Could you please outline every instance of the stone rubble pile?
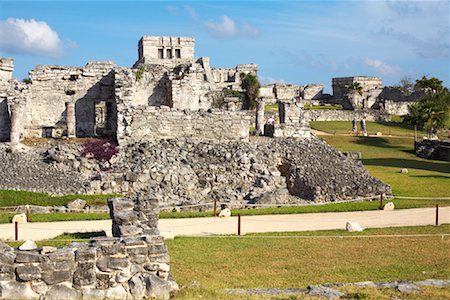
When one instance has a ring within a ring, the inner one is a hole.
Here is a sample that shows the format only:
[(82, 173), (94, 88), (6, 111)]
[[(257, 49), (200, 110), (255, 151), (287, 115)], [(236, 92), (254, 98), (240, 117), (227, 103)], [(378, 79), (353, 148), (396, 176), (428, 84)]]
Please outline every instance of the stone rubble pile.
[(0, 174), (3, 174), (0, 178), (0, 189), (17, 190), (25, 190), (29, 191), (47, 193), (51, 195), (77, 194), (86, 193), (89, 186), (89, 181), (79, 175), (76, 169), (64, 168), (60, 166), (56, 167), (43, 161), (42, 157), (34, 149), (28, 148), (24, 148), (21, 150), (14, 150), (7, 146), (0, 146)]

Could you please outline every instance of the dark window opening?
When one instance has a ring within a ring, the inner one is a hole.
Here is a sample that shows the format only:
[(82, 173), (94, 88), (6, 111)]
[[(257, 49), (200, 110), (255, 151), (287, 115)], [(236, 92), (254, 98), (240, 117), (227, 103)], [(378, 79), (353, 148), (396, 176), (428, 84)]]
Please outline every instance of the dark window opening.
[(163, 49), (158, 49), (158, 59), (163, 59), (164, 58), (163, 55)]
[(177, 58), (181, 58), (181, 49), (175, 49), (175, 57)]
[(172, 49), (167, 49), (166, 53), (166, 57), (169, 59), (172, 59)]

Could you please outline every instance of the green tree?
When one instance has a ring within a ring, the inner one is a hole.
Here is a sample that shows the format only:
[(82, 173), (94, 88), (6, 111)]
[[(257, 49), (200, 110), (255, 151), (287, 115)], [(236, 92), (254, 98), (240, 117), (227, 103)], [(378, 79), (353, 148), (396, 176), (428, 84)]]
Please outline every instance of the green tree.
[(446, 126), (446, 120), (449, 116), (450, 104), (450, 94), (447, 88), (442, 88), (440, 92), (428, 92), (425, 97), (424, 97), (414, 104), (409, 107), (409, 114), (406, 115), (403, 122), (410, 125), (416, 125), (420, 129), (426, 130), (430, 135), (435, 133), (438, 130)]
[(348, 91), (353, 91), (357, 92), (361, 97), (363, 94), (363, 89), (360, 83), (361, 82), (352, 82), (351, 84), (346, 87), (350, 90)]
[(426, 91), (430, 91), (434, 93), (437, 93), (447, 89), (443, 86), (443, 81), (442, 81), (435, 77), (428, 78), (424, 75), (420, 80), (418, 79), (415, 84), (414, 89), (418, 90), (425, 89)]
[(243, 108), (246, 109), (254, 109), (256, 106), (256, 99), (259, 95), (259, 90), (261, 86), (257, 76), (251, 73), (242, 73), (240, 74), (241, 82), (241, 86), (244, 91), (245, 91), (244, 96), (244, 103)]

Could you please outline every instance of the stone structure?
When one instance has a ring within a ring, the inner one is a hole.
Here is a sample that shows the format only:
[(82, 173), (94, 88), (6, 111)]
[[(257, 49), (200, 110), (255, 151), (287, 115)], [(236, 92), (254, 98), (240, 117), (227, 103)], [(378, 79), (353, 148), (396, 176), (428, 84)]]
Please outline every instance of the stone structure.
[[(372, 109), (368, 110), (343, 110), (321, 109), (316, 110), (309, 110), (308, 113), (309, 121), (351, 121), (355, 118), (360, 121), (364, 116), (366, 119), (366, 121), (377, 121), (390, 122), (390, 114), (383, 112), (385, 111)], [(351, 127), (348, 128), (351, 130)]]
[(388, 87), (384, 87), (381, 93), (378, 98), (378, 108), (385, 111), (387, 113), (395, 115), (404, 115), (408, 114), (409, 110), (409, 106), (417, 102), (421, 98), (425, 96), (425, 92), (420, 90), (414, 92), (410, 94), (406, 94), (401, 91), (399, 87)]
[[(355, 76), (357, 77), (351, 77), (333, 78), (332, 81), (333, 94), (334, 102), (343, 105), (344, 109), (370, 109), (376, 102), (378, 97), (382, 90), (382, 79), (375, 77)], [(353, 83), (358, 83), (362, 89), (362, 93), (361, 95), (356, 91), (350, 88)]]
[[(144, 36), (139, 42), (138, 52), (139, 57), (133, 68), (118, 67), (112, 62), (89, 62), (83, 68), (46, 65), (39, 65), (29, 73), (29, 83), (22, 86), (11, 81), (12, 59), (0, 59), (0, 115), (4, 116), (0, 122), (0, 141), (10, 140), (11, 125), (14, 125), (14, 143), (19, 137), (103, 137), (124, 140), (123, 135), (129, 136), (130, 132), (124, 132), (125, 128), (132, 128), (128, 123), (130, 117), (152, 111), (151, 107), (169, 107), (173, 110), (209, 110), (217, 103), (225, 102), (223, 89), (241, 90), (240, 74), (251, 73), (256, 75), (258, 66), (254, 64), (241, 64), (229, 69), (211, 68), (209, 58), (203, 57), (196, 60), (194, 56), (195, 39), (184, 37), (166, 37)], [(203, 132), (199, 135), (228, 131), (222, 127), (232, 122), (227, 138), (237, 133), (238, 139), (247, 138), (242, 127), (247, 124), (247, 119), (236, 120), (240, 115), (223, 114), (224, 119), (220, 120), (221, 114), (210, 115), (203, 121), (198, 117), (191, 127), (195, 127), (194, 133)], [(14, 110), (14, 124), (11, 123), (12, 102), (20, 103), (20, 107)], [(165, 124), (169, 125), (175, 113), (168, 113)], [(170, 127), (164, 128), (155, 131), (152, 136), (156, 136), (163, 131), (170, 131)], [(187, 129), (177, 135), (191, 136), (191, 132)], [(163, 113), (159, 113), (157, 119), (164, 118)], [(163, 108), (160, 112), (167, 110)]]
[(146, 195), (142, 195), (134, 200), (115, 198), (109, 200), (110, 210), (113, 221), (113, 229), (114, 237), (104, 237), (94, 238), (88, 243), (74, 243), (64, 248), (58, 249), (50, 247), (39, 249), (32, 247), (26, 250), (18, 250), (0, 242), (0, 299), (122, 299), (131, 298), (135, 299), (150, 298), (168, 299), (172, 293), (178, 290), (178, 286), (171, 278), (169, 273), (170, 269), (168, 252), (163, 239), (157, 228), (157, 200)]
[(415, 147), (416, 151), (416, 155), (423, 158), (430, 159), (446, 161), (450, 162), (450, 140), (439, 141), (437, 140), (425, 140), (416, 143)]
[(265, 108), (265, 103), (264, 98), (260, 98), (262, 99), (257, 100), (256, 115), (256, 119), (255, 134), (258, 135), (264, 135), (264, 128), (265, 120), (264, 116)]
[(305, 138), (309, 138), (311, 135), (309, 123), (308, 111), (304, 110), (301, 104), (298, 102), (286, 100), (278, 100), (279, 104), (278, 106), (279, 112), (280, 124), (275, 125), (274, 133), (274, 137), (288, 137)]
[(177, 64), (189, 62), (194, 60), (195, 40), (193, 37), (180, 37), (158, 36), (144, 36), (139, 40), (138, 47), (138, 61), (135, 65), (142, 64)]
[(14, 67), (12, 58), (0, 58), (0, 81), (7, 81), (12, 79), (12, 74)]

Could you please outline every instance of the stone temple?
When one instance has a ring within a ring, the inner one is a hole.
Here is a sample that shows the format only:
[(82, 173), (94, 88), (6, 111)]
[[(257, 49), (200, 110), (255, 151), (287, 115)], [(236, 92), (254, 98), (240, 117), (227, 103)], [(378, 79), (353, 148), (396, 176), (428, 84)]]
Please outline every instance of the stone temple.
[[(31, 137), (111, 137), (122, 143), (128, 140), (192, 136), (228, 140), (244, 140), (248, 138), (249, 119), (248, 114), (236, 110), (237, 103), (235, 98), (226, 97), (226, 90), (241, 91), (240, 73), (248, 73), (257, 74), (258, 66), (254, 64), (241, 64), (233, 68), (212, 68), (208, 57), (194, 58), (195, 38), (181, 37), (143, 36), (138, 44), (138, 59), (132, 68), (116, 66), (112, 61), (97, 61), (89, 62), (83, 67), (71, 67), (51, 65), (37, 65), (35, 69), (29, 72), (29, 77), (26, 83), (12, 80), (13, 60), (9, 59), (0, 59), (1, 80), (0, 85), (0, 141), (10, 141), (15, 143), (24, 138)], [(296, 112), (286, 111), (286, 115), (301, 118), (300, 107), (293, 106)], [(299, 119), (293, 120), (286, 118), (286, 125), (292, 132), (292, 126), (300, 123)], [(227, 110), (210, 110), (217, 107), (227, 108)], [(210, 112), (199, 114), (199, 110)], [(299, 133), (304, 129), (298, 125)]]

